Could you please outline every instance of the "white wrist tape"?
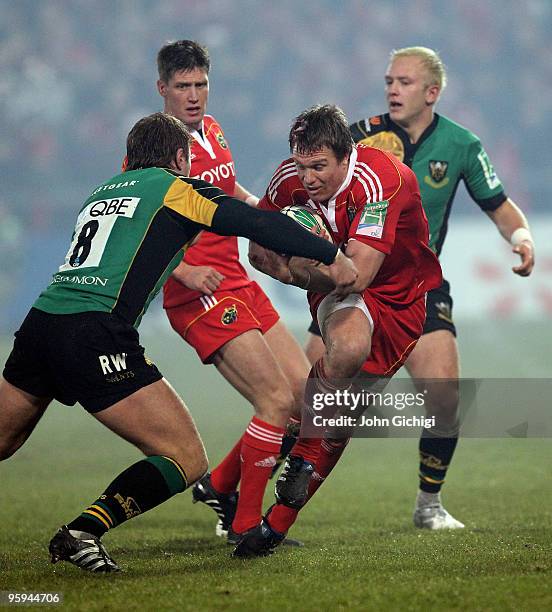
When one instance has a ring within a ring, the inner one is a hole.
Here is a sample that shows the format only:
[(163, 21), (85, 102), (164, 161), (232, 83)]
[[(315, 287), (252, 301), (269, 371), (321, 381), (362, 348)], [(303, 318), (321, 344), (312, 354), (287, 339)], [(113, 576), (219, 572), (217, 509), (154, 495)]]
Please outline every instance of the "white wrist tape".
[(259, 199), (258, 197), (254, 195), (251, 195), (246, 198), (245, 203), (251, 206), (252, 206), (256, 207), (259, 201)]
[(530, 232), (527, 228), (521, 227), (515, 230), (511, 235), (510, 240), (511, 245), (516, 246), (520, 244), (524, 241), (528, 241), (532, 243), (534, 242), (532, 236)]

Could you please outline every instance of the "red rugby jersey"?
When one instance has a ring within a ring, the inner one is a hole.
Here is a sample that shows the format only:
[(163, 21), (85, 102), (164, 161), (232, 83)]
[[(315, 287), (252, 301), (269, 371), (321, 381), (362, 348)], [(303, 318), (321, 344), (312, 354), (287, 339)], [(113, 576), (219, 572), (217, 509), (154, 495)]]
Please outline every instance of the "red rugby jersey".
[[(230, 195), (234, 194), (236, 180), (233, 158), (221, 127), (211, 115), (205, 115), (203, 122), (203, 139), (196, 130), (192, 132), (193, 140), (190, 151), (191, 155), (191, 163), (190, 176), (210, 182)], [(239, 261), (237, 237), (225, 237), (209, 232), (203, 231), (197, 243), (186, 251), (184, 261), (191, 265), (213, 267), (225, 276), (218, 290), (227, 290), (236, 289), (247, 285), (250, 281), (245, 270)], [(189, 289), (171, 277), (165, 283), (163, 290), (163, 306), (167, 308), (185, 304), (199, 297), (203, 293)]]
[(391, 155), (376, 148), (359, 145), (352, 152), (346, 178), (335, 196), (323, 204), (313, 202), (299, 180), (295, 164), (291, 158), (283, 162), (276, 171), (258, 207), (268, 209), (280, 209), (291, 204), (306, 206), (316, 209), (324, 218), (335, 243), (343, 246), (350, 240), (358, 240), (386, 254), (383, 264), (369, 287), (371, 293), (386, 303), (398, 305), (408, 305), (431, 289), (438, 287), (442, 281), (441, 270), (438, 260), (428, 246), (428, 222), (422, 207), (418, 183), (412, 170)]

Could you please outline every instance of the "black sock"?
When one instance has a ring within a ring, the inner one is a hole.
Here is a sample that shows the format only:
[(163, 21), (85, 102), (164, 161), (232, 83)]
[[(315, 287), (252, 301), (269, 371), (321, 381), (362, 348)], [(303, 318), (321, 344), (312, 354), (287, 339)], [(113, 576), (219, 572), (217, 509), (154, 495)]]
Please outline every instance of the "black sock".
[(132, 465), (116, 477), (100, 497), (68, 525), (68, 529), (86, 532), (100, 537), (108, 530), (133, 517), (143, 513), (160, 504), (176, 494), (185, 490), (187, 486), (187, 480), (184, 471), (176, 461), (164, 456), (151, 456)]
[(433, 493), (438, 493), (445, 481), (446, 473), (455, 450), (458, 439), (457, 433), (454, 437), (438, 437), (431, 433), (431, 431), (423, 428), (419, 444), (420, 463), (419, 467), (420, 489), (426, 492)]

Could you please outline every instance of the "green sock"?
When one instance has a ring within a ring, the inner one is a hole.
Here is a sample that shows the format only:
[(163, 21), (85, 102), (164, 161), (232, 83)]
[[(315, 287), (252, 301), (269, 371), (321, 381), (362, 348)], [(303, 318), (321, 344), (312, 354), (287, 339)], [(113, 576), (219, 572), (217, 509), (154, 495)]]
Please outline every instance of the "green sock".
[(157, 506), (171, 497), (187, 488), (187, 480), (185, 472), (178, 463), (169, 457), (161, 456), (151, 456), (132, 465), (116, 477), (100, 497), (68, 525), (68, 529), (86, 532), (101, 537), (105, 532), (127, 520), (143, 513)]

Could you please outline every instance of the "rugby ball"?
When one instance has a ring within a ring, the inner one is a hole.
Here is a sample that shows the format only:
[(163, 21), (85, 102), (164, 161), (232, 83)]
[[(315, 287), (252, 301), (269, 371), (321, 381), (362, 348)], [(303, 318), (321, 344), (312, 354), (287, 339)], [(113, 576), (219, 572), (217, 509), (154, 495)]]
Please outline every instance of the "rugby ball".
[(316, 233), (331, 240), (331, 238), (321, 215), (313, 209), (304, 206), (292, 205), (283, 208), (279, 211), (283, 214), (291, 218), (309, 231), (316, 227)]

